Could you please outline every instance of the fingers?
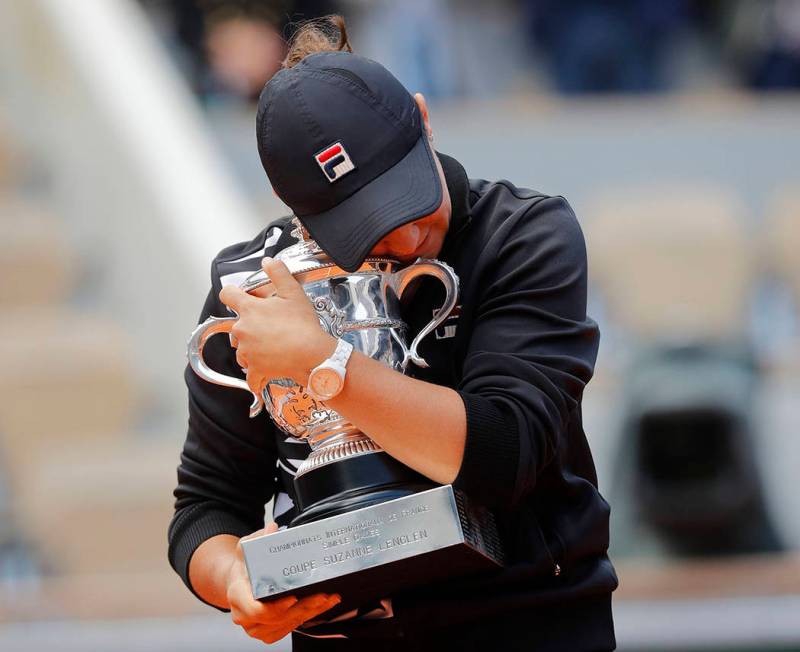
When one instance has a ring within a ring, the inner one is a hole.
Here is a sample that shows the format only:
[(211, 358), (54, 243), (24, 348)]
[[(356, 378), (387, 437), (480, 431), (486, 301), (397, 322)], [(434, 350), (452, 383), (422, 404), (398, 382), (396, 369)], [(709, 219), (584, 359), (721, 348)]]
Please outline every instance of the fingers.
[(241, 321), (237, 321), (234, 325), (231, 332), (231, 344), (235, 350), (235, 358), (238, 366), (246, 374), (246, 381), (250, 390), (258, 396), (266, 386), (269, 378), (262, 373), (256, 373), (250, 369), (250, 361), (248, 358), (248, 352), (252, 352), (252, 347), (240, 346), (240, 341), (239, 337), (247, 332), (242, 330)]
[(268, 257), (263, 259), (262, 264), (262, 268), (270, 279), (275, 289), (278, 296), (285, 298), (301, 295), (305, 297), (305, 293), (300, 285), (282, 261), (277, 261)]
[(240, 582), (230, 591), (228, 596), (231, 609), (231, 618), (234, 623), (245, 628), (254, 625), (267, 625), (273, 627), (279, 626), (285, 619), (288, 610), (298, 603), (298, 599), (294, 596), (285, 596), (263, 603), (254, 599), (248, 583)]
[(241, 315), (241, 308), (249, 302), (253, 300), (253, 298), (240, 288), (232, 285), (224, 286), (219, 294), (221, 302), (234, 311), (237, 315)]
[(258, 396), (260, 396), (268, 381), (268, 378), (261, 376), (257, 376), (248, 370), (246, 372), (246, 381), (251, 392), (252, 392)]
[[(280, 598), (277, 598), (264, 605), (269, 607), (272, 614), (277, 616), (282, 614), (299, 603), (298, 598), (292, 595), (288, 595)], [(259, 603), (263, 605), (265, 603)]]
[(329, 594), (320, 593), (302, 598), (285, 612), (285, 617), (293, 620), (302, 618), (299, 624), (305, 622), (326, 611), (341, 602), (341, 598), (336, 594)]
[(240, 541), (245, 541), (278, 531), (279, 527), (273, 520), (263, 528), (241, 538)]
[(231, 285), (223, 287), (219, 294), (220, 300), (229, 308), (241, 316), (241, 308), (249, 304), (257, 298), (268, 298), (275, 295), (285, 298), (293, 296), (306, 296), (300, 284), (289, 271), (283, 262), (267, 257), (262, 260), (262, 268), (270, 279), (273, 292), (266, 290), (257, 293), (257, 297), (249, 294), (239, 287)]
[(303, 624), (331, 608), (340, 602), (340, 597), (336, 595), (326, 596), (322, 593), (302, 599), (301, 603), (305, 601), (316, 606), (292, 613), (292, 611), (300, 607), (300, 602), (286, 613), (286, 618), (280, 625), (260, 624), (245, 627), (245, 631), (252, 637), (268, 643), (273, 643), (281, 639)]
[(254, 628), (263, 627), (263, 631), (274, 630), (286, 630), (281, 637), (293, 629), (330, 609), (341, 601), (340, 596), (335, 594), (331, 595), (321, 593), (305, 597), (299, 600), (293, 596), (284, 596), (264, 603), (254, 600), (251, 596), (240, 602), (236, 598), (243, 598), (241, 594), (233, 596), (231, 603), (231, 615), (233, 622), (245, 628), (248, 633)]
[(253, 625), (255, 626), (246, 627), (245, 630), (250, 637), (260, 640), (268, 644), (274, 643), (282, 639), (294, 630), (287, 627), (277, 628), (273, 628), (272, 626), (260, 625)]
[(247, 370), (248, 366), (246, 357), (245, 357), (243, 352), (237, 347), (235, 356), (238, 365), (242, 370)]
[(253, 624), (245, 627), (245, 631), (252, 637), (268, 643), (276, 642), (304, 623), (309, 621), (328, 610), (340, 602), (340, 597), (336, 595), (315, 594), (304, 598), (285, 612), (279, 623), (273, 623)]

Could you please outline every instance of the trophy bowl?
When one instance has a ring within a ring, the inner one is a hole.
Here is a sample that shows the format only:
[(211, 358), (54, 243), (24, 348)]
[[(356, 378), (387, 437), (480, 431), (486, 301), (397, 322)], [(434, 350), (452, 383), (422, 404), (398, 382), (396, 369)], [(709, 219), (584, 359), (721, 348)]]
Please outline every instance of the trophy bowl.
[[(270, 378), (261, 395), (254, 395), (249, 415), (256, 416), (265, 406), (276, 426), (289, 436), (308, 443), (312, 451), (298, 469), (294, 479), (295, 502), (300, 511), (287, 529), (242, 542), (254, 596), (262, 599), (289, 593), (300, 595), (321, 591), (341, 593), (343, 600), (337, 611), (435, 578), (499, 567), (503, 560), (493, 517), (448, 485), (440, 486), (390, 456), (365, 434), (290, 378)], [(340, 268), (299, 228), (293, 233), (300, 241), (276, 254), (300, 283), (316, 311), (322, 328), (337, 338), (345, 339), (357, 350), (405, 374), (409, 365), (428, 366), (416, 351), (421, 341), (445, 320), (456, 305), (459, 280), (452, 269), (440, 261), (420, 259), (406, 267), (388, 258), (367, 258), (358, 270), (350, 273)], [(413, 280), (430, 275), (442, 282), (446, 290), (444, 303), (433, 319), (408, 343), (408, 328), (401, 318), (400, 299)], [(209, 382), (251, 391), (244, 380), (214, 372), (203, 361), (203, 347), (209, 336), (230, 331), (237, 317), (211, 317), (193, 332), (188, 345), (189, 362), (195, 372)], [(251, 294), (271, 283), (265, 272), (257, 271), (240, 286)]]

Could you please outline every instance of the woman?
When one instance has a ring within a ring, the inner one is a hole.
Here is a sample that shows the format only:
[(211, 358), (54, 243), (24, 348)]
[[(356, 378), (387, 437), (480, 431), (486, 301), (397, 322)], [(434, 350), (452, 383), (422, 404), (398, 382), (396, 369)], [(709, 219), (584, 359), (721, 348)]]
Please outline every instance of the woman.
[[(342, 19), (337, 17), (305, 27), (292, 41), (284, 67), (262, 91), (257, 120), (258, 151), (273, 188), (332, 259), (345, 270), (356, 270), (367, 255), (382, 255), (410, 263), (418, 257), (437, 258), (452, 266), (460, 278), (462, 302), (441, 333), (424, 341), (420, 351), (430, 366), (407, 377), (360, 353), (350, 353), (338, 391), (324, 401), (397, 459), (438, 483), (450, 483), (495, 512), (509, 561), (504, 569), (481, 577), (441, 582), (396, 594), (329, 623), (321, 615), (338, 602), (339, 596), (286, 597), (262, 603), (251, 596), (239, 540), (263, 526), (263, 504), (276, 495), (271, 532), (294, 517), (292, 471), (309, 449), (291, 442), (265, 417), (248, 421), (246, 394), (206, 383), (187, 370), (190, 404), (189, 430), (180, 465), (175, 516), (170, 527), (170, 561), (192, 592), (231, 615), (252, 637), (271, 643), (293, 631), (294, 650), (479, 648), (500, 644), (506, 650), (609, 650), (615, 648), (610, 596), (618, 581), (607, 557), (609, 508), (597, 490), (595, 469), (582, 427), (580, 406), (583, 389), (592, 375), (599, 335), (595, 323), (586, 316), (586, 255), (581, 230), (567, 201), (500, 182), (469, 179), (458, 161), (432, 150), (432, 129), (424, 97), (410, 95), (384, 67), (351, 53)], [(250, 241), (224, 249), (212, 264), (212, 288), (200, 319), (234, 310), (239, 316), (231, 343), (209, 340), (205, 356), (211, 367), (231, 375), (245, 368), (249, 387), (258, 392), (269, 378), (289, 377), (306, 386), (311, 372), (340, 346), (336, 339), (324, 332), (302, 288), (273, 254), (292, 243), (290, 219), (283, 217)], [(414, 333), (442, 302), (435, 286), (422, 285), (405, 308), (404, 318)], [(268, 297), (251, 297), (236, 287), (242, 272), (256, 270), (261, 257), (277, 293)]]

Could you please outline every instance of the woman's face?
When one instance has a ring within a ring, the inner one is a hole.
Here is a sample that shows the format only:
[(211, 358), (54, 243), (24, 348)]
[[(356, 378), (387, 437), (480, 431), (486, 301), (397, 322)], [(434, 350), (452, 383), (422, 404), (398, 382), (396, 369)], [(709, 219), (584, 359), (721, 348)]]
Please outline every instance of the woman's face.
[(393, 258), (404, 263), (412, 262), (417, 258), (436, 258), (440, 252), (447, 233), (451, 215), (451, 202), (440, 163), (436, 157), (437, 168), (442, 186), (442, 201), (439, 207), (432, 213), (395, 229), (378, 242), (371, 251), (369, 255)]
[(448, 220), (442, 219), (437, 210), (437, 212), (397, 228), (376, 244), (371, 251), (371, 255), (391, 258), (404, 262), (411, 262), (417, 258), (436, 258), (440, 252), (445, 235), (447, 231)]

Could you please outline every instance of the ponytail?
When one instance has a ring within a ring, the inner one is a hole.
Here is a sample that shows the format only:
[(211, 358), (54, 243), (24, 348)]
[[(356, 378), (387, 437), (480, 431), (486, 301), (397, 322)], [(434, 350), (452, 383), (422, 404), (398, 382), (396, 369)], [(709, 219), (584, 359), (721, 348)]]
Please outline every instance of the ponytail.
[(304, 22), (290, 40), (287, 54), (281, 65), (285, 68), (290, 68), (294, 66), (307, 56), (318, 52), (335, 51), (353, 52), (350, 44), (344, 18), (339, 15), (330, 15), (325, 17), (311, 20)]

